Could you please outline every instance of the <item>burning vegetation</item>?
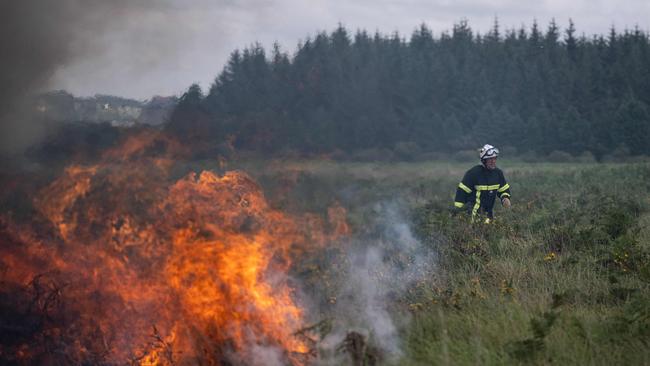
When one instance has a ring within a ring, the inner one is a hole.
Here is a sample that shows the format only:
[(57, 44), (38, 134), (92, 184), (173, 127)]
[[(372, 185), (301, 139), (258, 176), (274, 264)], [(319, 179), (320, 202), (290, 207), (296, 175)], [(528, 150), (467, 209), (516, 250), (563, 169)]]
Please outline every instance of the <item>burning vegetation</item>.
[(1, 336), (0, 361), (16, 364), (198, 364), (221, 365), (250, 364), (306, 364), (313, 355), (313, 344), (295, 332), (305, 326), (306, 316), (289, 273), (294, 259), (334, 241), (349, 231), (342, 208), (334, 207), (328, 211), (329, 221), (315, 214), (291, 215), (270, 208), (258, 184), (249, 176), (241, 171), (192, 173), (176, 178), (175, 161), (189, 152), (167, 136), (143, 131), (105, 154), (96, 165), (71, 165), (57, 178), (33, 196), (34, 215), (30, 220), (17, 219), (4, 212), (0, 218), (0, 280)]

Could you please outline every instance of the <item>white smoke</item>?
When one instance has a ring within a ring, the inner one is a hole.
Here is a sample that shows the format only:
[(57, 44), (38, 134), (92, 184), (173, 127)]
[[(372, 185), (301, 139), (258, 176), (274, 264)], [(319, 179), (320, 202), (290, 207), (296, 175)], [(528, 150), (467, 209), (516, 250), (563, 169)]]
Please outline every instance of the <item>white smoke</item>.
[[(438, 271), (437, 250), (425, 246), (415, 237), (405, 216), (396, 202), (377, 204), (374, 208), (375, 218), (374, 229), (361, 237), (353, 239), (347, 256), (349, 265), (348, 272), (336, 303), (334, 325), (334, 332), (323, 341), (323, 348), (329, 348), (342, 343), (347, 333), (354, 331), (365, 336), (369, 343), (378, 348), (383, 358), (397, 360), (403, 353), (399, 330), (409, 322), (409, 316), (403, 311), (395, 311), (395, 305), (399, 299), (403, 299), (409, 289), (424, 281), (431, 281)], [(336, 360), (330, 362), (341, 362), (340, 355)]]
[(250, 349), (247, 350), (246, 356), (244, 360), (242, 360), (244, 364), (248, 365), (271, 366), (282, 366), (286, 365), (286, 361), (281, 349), (276, 346), (267, 346), (255, 344), (252, 344)]

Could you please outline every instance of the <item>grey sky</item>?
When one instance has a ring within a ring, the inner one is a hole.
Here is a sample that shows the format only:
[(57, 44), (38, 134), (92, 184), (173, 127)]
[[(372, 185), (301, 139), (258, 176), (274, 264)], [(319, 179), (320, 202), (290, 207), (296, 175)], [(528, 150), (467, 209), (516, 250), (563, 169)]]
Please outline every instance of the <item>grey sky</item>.
[(562, 29), (568, 24), (568, 19), (572, 18), (579, 33), (590, 35), (607, 33), (612, 24), (620, 30), (638, 25), (644, 31), (650, 30), (650, 0), (547, 0), (543, 1), (519, 0), (368, 0), (356, 1), (334, 0), (260, 0), (246, 1), (224, 0), (154, 0), (140, 1), (141, 5), (121, 9), (115, 8), (103, 14), (110, 20), (98, 30), (86, 25), (79, 31), (88, 33), (78, 45), (84, 50), (57, 67), (48, 87), (68, 90), (77, 95), (111, 94), (144, 99), (156, 94), (163, 95), (179, 94), (195, 81), (207, 89), (234, 49), (244, 47), (258, 41), (268, 49), (277, 40), (284, 50), (293, 53), (299, 41), (322, 30), (331, 31), (340, 23), (350, 30), (364, 29), (387, 34), (397, 31), (404, 37), (408, 37), (415, 27), (424, 22), (438, 35), (463, 18), (467, 19), (472, 29), (484, 33), (491, 27), (496, 15), (503, 28), (529, 27), (535, 18), (543, 29), (553, 17)]

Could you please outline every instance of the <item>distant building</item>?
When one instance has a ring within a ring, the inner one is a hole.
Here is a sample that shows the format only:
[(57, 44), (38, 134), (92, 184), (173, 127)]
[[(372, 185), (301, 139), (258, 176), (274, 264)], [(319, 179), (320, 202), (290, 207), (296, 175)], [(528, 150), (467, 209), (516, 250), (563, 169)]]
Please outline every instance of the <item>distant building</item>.
[(97, 95), (87, 98), (77, 98), (64, 90), (45, 93), (35, 97), (35, 109), (40, 115), (49, 120), (61, 122), (80, 122), (95, 123), (108, 122), (115, 126), (132, 126), (136, 124), (160, 125), (166, 122), (177, 102), (177, 97), (169, 97), (155, 96), (151, 100), (142, 102), (136, 100), (107, 95)]

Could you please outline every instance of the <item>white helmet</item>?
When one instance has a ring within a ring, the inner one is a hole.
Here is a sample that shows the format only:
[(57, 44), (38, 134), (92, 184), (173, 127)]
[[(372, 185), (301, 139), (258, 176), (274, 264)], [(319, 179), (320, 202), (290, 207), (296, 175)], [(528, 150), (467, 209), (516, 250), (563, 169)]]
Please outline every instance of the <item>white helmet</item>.
[(480, 149), (479, 154), (480, 160), (482, 161), (486, 159), (497, 157), (499, 154), (499, 150), (493, 146), (488, 144), (486, 144)]

